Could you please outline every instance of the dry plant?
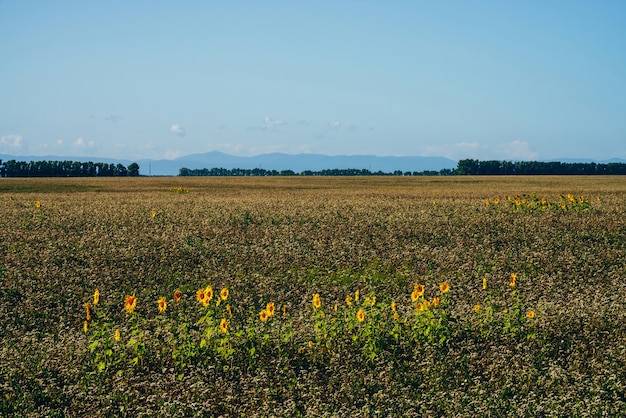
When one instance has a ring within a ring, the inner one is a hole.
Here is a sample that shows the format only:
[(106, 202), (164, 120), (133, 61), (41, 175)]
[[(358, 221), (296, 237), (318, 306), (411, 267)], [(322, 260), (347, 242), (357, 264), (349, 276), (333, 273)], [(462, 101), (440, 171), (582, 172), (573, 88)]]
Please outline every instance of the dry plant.
[(0, 337), (0, 416), (542, 416), (626, 416), (626, 215), (626, 184), (621, 177), (545, 177), (345, 178), (234, 178), (0, 179)]

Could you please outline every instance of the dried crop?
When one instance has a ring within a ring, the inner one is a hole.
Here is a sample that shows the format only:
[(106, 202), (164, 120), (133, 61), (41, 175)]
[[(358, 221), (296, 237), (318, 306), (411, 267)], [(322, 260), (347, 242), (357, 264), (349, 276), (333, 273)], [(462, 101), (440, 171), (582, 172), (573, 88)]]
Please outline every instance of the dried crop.
[(626, 184), (621, 177), (293, 178), (1, 179), (0, 184), (0, 337), (0, 415), (7, 416), (617, 416), (626, 415)]

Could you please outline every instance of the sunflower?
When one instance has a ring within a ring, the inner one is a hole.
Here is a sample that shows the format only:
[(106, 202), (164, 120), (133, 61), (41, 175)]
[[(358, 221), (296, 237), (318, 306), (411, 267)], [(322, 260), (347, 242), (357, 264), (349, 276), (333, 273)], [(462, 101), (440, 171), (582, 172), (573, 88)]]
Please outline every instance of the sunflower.
[(417, 291), (416, 290), (412, 290), (414, 291), (411, 294), (411, 298), (412, 302), (416, 302), (419, 298), (419, 295)]
[(430, 310), (431, 303), (427, 300), (424, 300), (423, 305), (424, 303), (424, 309), (426, 310)]
[(227, 333), (228, 331), (228, 323), (226, 319), (224, 318), (222, 318), (222, 319), (219, 326), (221, 332), (223, 333)]
[(418, 294), (416, 295), (419, 297), (424, 295), (424, 293), (425, 289), (423, 285), (419, 284), (416, 284), (414, 287), (414, 292)]
[(516, 274), (514, 273), (512, 273), (510, 277), (509, 282), (511, 287), (514, 288), (516, 287)]
[(478, 313), (480, 311), (481, 307), (479, 304), (475, 304), (473, 308), (476, 313)]
[(84, 321), (83, 329), (86, 334), (88, 331), (88, 325), (89, 327), (88, 321)]
[(96, 289), (93, 296), (93, 304), (94, 306), (98, 304), (99, 302), (100, 293), (98, 289)]
[(345, 301), (347, 306), (351, 306), (352, 304), (352, 297), (349, 295), (347, 295)]
[(225, 301), (228, 298), (229, 292), (227, 288), (223, 288), (220, 292), (220, 298)]
[(312, 301), (313, 305), (314, 308), (317, 309), (321, 307), (321, 301), (320, 296), (317, 292), (313, 297)]
[(233, 316), (232, 313), (232, 309), (230, 305), (228, 303), (226, 306), (227, 313), (228, 313), (230, 318), (234, 317)]
[(483, 277), (482, 284), (483, 290), (486, 290), (487, 288), (487, 278), (485, 277)]
[(529, 319), (533, 319), (535, 316), (535, 312), (533, 310), (529, 310), (526, 314), (526, 317)]
[(198, 290), (196, 293), (196, 297), (198, 301), (198, 302), (203, 303), (203, 302), (205, 298), (205, 293), (204, 289), (200, 288), (202, 289), (198, 289)]
[(274, 316), (275, 310), (275, 305), (273, 302), (269, 302), (266, 306), (266, 310), (269, 316)]
[(448, 283), (446, 282), (444, 282), (440, 284), (440, 290), (442, 294), (445, 293), (447, 293), (450, 289), (450, 287)]
[(416, 310), (418, 311), (422, 311), (424, 310), (424, 306), (423, 303), (417, 303), (416, 306)]
[(35, 206), (38, 210), (41, 206), (41, 204), (40, 200), (38, 200), (35, 202)]
[(208, 303), (212, 300), (213, 296), (213, 290), (211, 286), (209, 284), (205, 289), (204, 291), (205, 293), (206, 304), (208, 305)]
[(152, 210), (151, 212), (151, 216), (152, 218), (156, 217), (157, 213), (156, 210)]
[(268, 320), (269, 316), (269, 315), (266, 309), (262, 310), (261, 310), (259, 314), (259, 317), (262, 322), (266, 322)]
[(395, 301), (392, 301), (391, 303), (391, 307), (390, 305), (392, 312), (396, 312), (397, 307)]
[(437, 297), (433, 298), (432, 304), (435, 309), (439, 307), (440, 301), (441, 300)]
[(158, 299), (158, 308), (159, 312), (165, 312), (165, 311), (167, 308), (167, 303), (164, 297), (162, 297)]
[(182, 294), (179, 289), (175, 290), (173, 295), (174, 299), (175, 302), (178, 303), (181, 301), (182, 297)]
[(360, 294), (358, 289), (355, 291), (354, 300), (357, 304), (359, 299), (359, 294)]
[(86, 320), (91, 320), (90, 304), (88, 302), (84, 304), (85, 309), (86, 313)]
[(356, 316), (358, 321), (361, 322), (363, 322), (365, 318), (365, 314), (363, 310), (361, 309), (359, 309)]
[(120, 332), (119, 329), (116, 329), (114, 335), (114, 340), (117, 342), (119, 342), (121, 338)]
[(133, 313), (136, 307), (137, 302), (137, 298), (133, 295), (126, 295), (125, 299), (124, 308), (128, 313)]

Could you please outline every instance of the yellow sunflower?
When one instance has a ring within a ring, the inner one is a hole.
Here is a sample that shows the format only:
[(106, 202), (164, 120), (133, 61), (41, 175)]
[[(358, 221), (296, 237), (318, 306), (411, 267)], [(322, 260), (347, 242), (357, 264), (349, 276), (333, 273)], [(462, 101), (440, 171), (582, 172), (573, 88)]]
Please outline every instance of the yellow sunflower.
[(228, 297), (229, 293), (229, 290), (227, 288), (223, 288), (220, 292), (220, 295), (221, 299), (225, 301)]
[(203, 303), (203, 302), (205, 299), (205, 293), (204, 289), (200, 288), (202, 289), (198, 289), (198, 290), (196, 293), (196, 297), (198, 301), (198, 302)]
[(126, 295), (125, 300), (124, 309), (129, 313), (133, 313), (135, 310), (137, 302), (137, 298), (133, 295)]
[(259, 317), (262, 322), (266, 322), (268, 320), (269, 316), (268, 311), (264, 309), (260, 311), (259, 316)]
[(220, 323), (219, 327), (221, 332), (223, 333), (227, 333), (228, 331), (228, 323), (226, 319), (224, 318), (223, 318)]
[(419, 297), (423, 296), (425, 291), (425, 290), (424, 286), (420, 284), (416, 284), (414, 287), (414, 291), (417, 295)]
[(179, 289), (175, 290), (173, 295), (174, 299), (175, 302), (178, 303), (181, 301), (182, 297), (182, 294)]
[(98, 304), (99, 302), (100, 293), (98, 289), (96, 289), (93, 296), (93, 304), (94, 306)]
[(167, 308), (167, 303), (164, 297), (162, 297), (158, 299), (158, 309), (160, 313), (165, 312), (165, 311)]
[(440, 284), (440, 290), (442, 294), (447, 293), (450, 289), (450, 287), (448, 283), (446, 282), (444, 282)]
[(212, 300), (213, 296), (213, 290), (211, 286), (209, 285), (204, 289), (205, 294), (206, 306)]
[(321, 307), (321, 299), (319, 294), (317, 293), (313, 296), (312, 303), (314, 308), (317, 309)]
[(272, 302), (271, 302), (266, 305), (266, 310), (269, 316), (274, 316), (275, 310), (275, 304)]
[(363, 322), (365, 318), (365, 314), (363, 310), (361, 309), (359, 309), (357, 313), (357, 319), (359, 322)]

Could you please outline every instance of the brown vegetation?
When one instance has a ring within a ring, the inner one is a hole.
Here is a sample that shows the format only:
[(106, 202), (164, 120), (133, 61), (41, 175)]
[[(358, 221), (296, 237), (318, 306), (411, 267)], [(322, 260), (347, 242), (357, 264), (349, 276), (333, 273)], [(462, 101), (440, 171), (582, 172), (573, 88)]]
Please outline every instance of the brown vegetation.
[[(240, 416), (305, 416), (367, 415), (384, 416), (616, 416), (626, 414), (626, 183), (619, 177), (272, 178), (0, 179), (0, 415), (31, 416)], [(205, 307), (196, 300), (197, 291), (211, 285), (214, 301)], [(132, 314), (123, 309), (127, 295), (137, 298)], [(319, 293), (319, 307), (311, 302)], [(173, 300), (177, 289), (183, 300)], [(227, 288), (223, 302), (215, 304)]]

